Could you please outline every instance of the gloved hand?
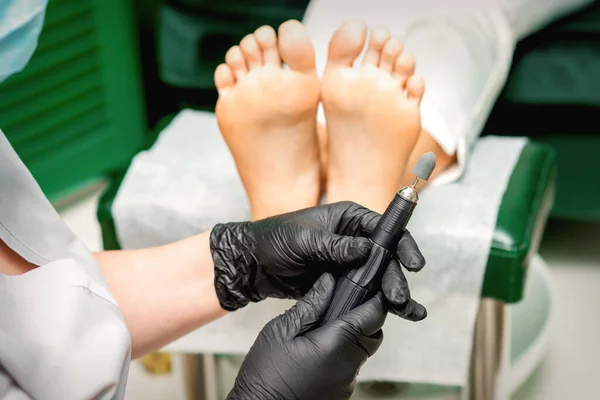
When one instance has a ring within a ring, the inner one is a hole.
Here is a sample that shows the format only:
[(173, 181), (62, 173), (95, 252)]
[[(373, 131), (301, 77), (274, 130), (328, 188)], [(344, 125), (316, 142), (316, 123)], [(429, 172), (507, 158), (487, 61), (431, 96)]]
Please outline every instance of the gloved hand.
[(348, 399), (353, 392), (357, 373), (366, 360), (377, 351), (383, 339), (382, 327), (386, 316), (386, 311), (381, 293), (362, 305), (322, 327), (318, 326), (330, 303), (336, 282), (330, 274), (324, 274), (310, 291), (289, 310), (266, 325), (251, 348), (242, 365), (232, 390), (226, 400), (258, 399), (267, 400), (315, 400), (324, 399), (329, 400)]
[[(366, 237), (373, 231), (381, 215), (351, 202), (341, 202), (333, 204), (310, 208), (253, 222), (218, 224), (213, 228), (210, 238), (210, 245), (215, 267), (215, 287), (222, 309), (232, 311), (245, 306), (251, 301), (257, 302), (267, 297), (282, 298), (298, 298), (307, 292), (319, 276), (328, 271), (338, 278), (349, 268), (360, 266), (366, 261), (373, 243)], [(392, 262), (384, 273), (382, 289), (385, 296), (391, 304), (391, 312), (409, 320), (418, 321), (426, 317), (426, 309), (411, 298), (406, 279), (399, 262)], [(397, 252), (400, 261), (409, 271), (418, 271), (425, 265), (425, 261), (412, 237), (407, 231), (400, 241)]]

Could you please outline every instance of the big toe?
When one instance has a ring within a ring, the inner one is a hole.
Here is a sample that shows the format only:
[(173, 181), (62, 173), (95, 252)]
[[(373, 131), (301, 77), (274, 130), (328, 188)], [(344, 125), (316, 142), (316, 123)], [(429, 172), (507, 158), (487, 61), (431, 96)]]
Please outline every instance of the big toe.
[(291, 20), (283, 23), (279, 28), (278, 36), (279, 38), (279, 52), (283, 61), (290, 69), (298, 71), (309, 71), (315, 69), (315, 54), (313, 45), (305, 28), (298, 20)]
[(352, 66), (353, 62), (358, 58), (365, 44), (367, 33), (367, 28), (365, 22), (360, 20), (348, 20), (339, 27), (333, 35), (329, 45), (328, 58), (328, 64), (336, 66)]

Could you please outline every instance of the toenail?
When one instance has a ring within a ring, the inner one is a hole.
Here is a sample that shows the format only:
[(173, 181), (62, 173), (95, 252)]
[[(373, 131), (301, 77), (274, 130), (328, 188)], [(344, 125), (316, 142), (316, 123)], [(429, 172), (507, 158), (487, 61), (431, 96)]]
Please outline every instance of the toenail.
[(402, 50), (396, 45), (389, 44), (385, 46), (384, 51), (385, 55), (389, 56), (393, 56), (400, 52)]
[(272, 43), (271, 42), (275, 43), (276, 35), (275, 31), (269, 26), (264, 26), (262, 27), (257, 29), (255, 33), (256, 38), (260, 41), (265, 42), (269, 42), (270, 45)]
[(405, 52), (401, 55), (400, 59), (403, 63), (408, 65), (414, 63), (414, 57), (409, 51)]
[(268, 25), (264, 25), (260, 27), (255, 31), (258, 33), (266, 34), (267, 33), (274, 33), (274, 29), (270, 26)]
[(383, 29), (377, 29), (373, 31), (372, 35), (372, 39), (375, 43), (379, 43), (383, 45), (390, 35), (389, 32)]
[(248, 34), (241, 40), (240, 45), (240, 46), (245, 47), (251, 46), (253, 44), (254, 40), (253, 40), (254, 38), (252, 34)]
[(233, 47), (226, 53), (226, 57), (225, 57), (228, 62), (231, 61), (236, 61), (240, 59), (240, 48), (236, 46), (234, 47)]
[(345, 22), (344, 22), (343, 26), (357, 29), (361, 29), (366, 28), (366, 26), (365, 22), (359, 19), (352, 19)]

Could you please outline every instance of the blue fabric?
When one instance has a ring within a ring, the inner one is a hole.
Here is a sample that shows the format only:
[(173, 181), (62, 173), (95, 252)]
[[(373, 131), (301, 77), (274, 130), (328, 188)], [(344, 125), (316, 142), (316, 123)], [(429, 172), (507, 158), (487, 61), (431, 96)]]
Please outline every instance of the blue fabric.
[(38, 40), (44, 21), (47, 0), (0, 0), (0, 83), (12, 75), (20, 71), (27, 65), (37, 46)]

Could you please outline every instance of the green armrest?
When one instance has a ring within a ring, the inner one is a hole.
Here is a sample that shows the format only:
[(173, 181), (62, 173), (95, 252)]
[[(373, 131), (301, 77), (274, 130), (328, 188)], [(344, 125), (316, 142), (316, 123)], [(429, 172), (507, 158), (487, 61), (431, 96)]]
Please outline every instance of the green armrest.
[[(554, 151), (548, 146), (530, 142), (525, 146), (515, 167), (502, 200), (498, 216), (497, 224), (487, 265), (481, 297), (493, 298), (508, 303), (518, 302), (522, 298), (530, 256), (537, 251), (553, 200), (554, 164)], [(98, 217), (101, 227), (105, 250), (119, 249), (111, 208), (124, 174), (115, 177), (111, 185), (104, 193), (99, 202)]]
[(529, 142), (524, 147), (514, 169), (502, 199), (498, 214), (496, 227), (486, 269), (482, 291), (482, 297), (497, 299), (506, 303), (516, 303), (523, 298), (527, 269), (531, 256), (537, 252), (549, 214), (553, 204), (555, 175), (555, 152), (550, 146)]

